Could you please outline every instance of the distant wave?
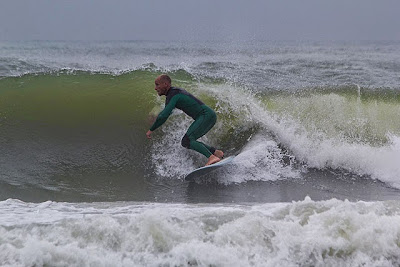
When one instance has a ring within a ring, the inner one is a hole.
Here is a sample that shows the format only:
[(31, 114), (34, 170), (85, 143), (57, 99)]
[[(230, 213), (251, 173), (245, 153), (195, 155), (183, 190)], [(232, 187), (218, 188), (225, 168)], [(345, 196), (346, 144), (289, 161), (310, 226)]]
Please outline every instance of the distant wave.
[(364, 87), (399, 89), (398, 75), (400, 68), (399, 62), (400, 46), (397, 42), (377, 43), (362, 42), (357, 44), (334, 42), (255, 42), (235, 44), (228, 42), (154, 42), (150, 41), (90, 42), (59, 42), (45, 41), (33, 42), (0, 42), (0, 78), (21, 76), (27, 74), (55, 73), (65, 70), (73, 72), (78, 71), (119, 75), (137, 70), (150, 68), (154, 70), (168, 72), (180, 70), (184, 70), (199, 79), (220, 79), (243, 86), (258, 90), (268, 90), (272, 89), (287, 90), (309, 87), (324, 86), (351, 85), (358, 84)]

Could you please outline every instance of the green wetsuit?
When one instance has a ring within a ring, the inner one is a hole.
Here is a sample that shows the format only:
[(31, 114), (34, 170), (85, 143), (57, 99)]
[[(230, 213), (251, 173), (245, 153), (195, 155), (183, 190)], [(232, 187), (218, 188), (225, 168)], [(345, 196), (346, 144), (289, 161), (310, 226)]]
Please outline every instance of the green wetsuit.
[(153, 131), (159, 127), (168, 119), (174, 108), (180, 109), (195, 120), (190, 126), (183, 138), (181, 144), (186, 148), (192, 149), (202, 154), (208, 158), (215, 152), (215, 148), (209, 146), (201, 142), (197, 141), (197, 139), (204, 135), (213, 127), (216, 122), (216, 116), (215, 112), (201, 101), (183, 89), (171, 87), (166, 94), (166, 101), (165, 108), (161, 111), (153, 125), (151, 126), (150, 130)]

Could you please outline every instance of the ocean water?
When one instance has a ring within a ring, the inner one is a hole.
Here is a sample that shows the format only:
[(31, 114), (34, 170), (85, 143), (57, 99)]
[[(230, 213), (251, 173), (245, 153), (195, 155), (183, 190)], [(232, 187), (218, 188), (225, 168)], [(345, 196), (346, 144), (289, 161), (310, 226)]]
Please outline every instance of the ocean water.
[[(400, 266), (400, 42), (394, 42), (177, 42), (147, 41), (67, 42), (0, 42), (0, 249), (0, 266)], [(164, 99), (154, 92), (154, 80), (160, 73), (169, 73), (175, 86), (185, 88), (215, 110), (218, 117), (217, 124), (202, 140), (221, 149), (228, 155), (237, 155), (232, 164), (192, 183), (184, 181), (185, 174), (206, 163), (204, 157), (179, 145), (192, 120), (177, 110), (149, 141), (145, 135), (151, 120), (163, 107)]]

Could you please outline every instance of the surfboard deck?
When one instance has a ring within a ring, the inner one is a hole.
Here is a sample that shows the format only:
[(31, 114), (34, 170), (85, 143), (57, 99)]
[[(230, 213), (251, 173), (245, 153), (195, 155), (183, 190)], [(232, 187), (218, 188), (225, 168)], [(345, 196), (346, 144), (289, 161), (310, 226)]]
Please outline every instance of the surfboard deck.
[(201, 167), (197, 169), (186, 175), (185, 180), (188, 181), (192, 181), (197, 177), (202, 176), (223, 166), (232, 162), (235, 157), (236, 156), (230, 156), (214, 164), (207, 166)]

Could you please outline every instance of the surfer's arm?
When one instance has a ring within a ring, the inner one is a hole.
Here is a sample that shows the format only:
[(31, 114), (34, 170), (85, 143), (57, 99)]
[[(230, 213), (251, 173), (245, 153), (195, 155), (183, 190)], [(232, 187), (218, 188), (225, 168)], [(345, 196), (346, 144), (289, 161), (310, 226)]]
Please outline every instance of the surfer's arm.
[(153, 125), (151, 126), (150, 130), (151, 132), (155, 130), (161, 126), (168, 118), (171, 114), (176, 105), (177, 102), (179, 98), (179, 95), (175, 95), (165, 107), (159, 114), (157, 117), (157, 118)]

